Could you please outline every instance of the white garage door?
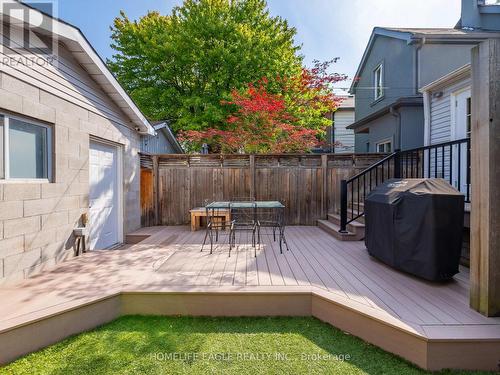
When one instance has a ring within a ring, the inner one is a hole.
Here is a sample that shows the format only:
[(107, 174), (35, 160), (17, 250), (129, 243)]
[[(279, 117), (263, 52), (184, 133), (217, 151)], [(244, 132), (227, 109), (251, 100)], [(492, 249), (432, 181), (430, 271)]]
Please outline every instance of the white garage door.
[(90, 142), (89, 164), (90, 172), (89, 214), (90, 234), (90, 249), (106, 249), (116, 244), (120, 241), (119, 236), (119, 216), (118, 197), (119, 193), (118, 182), (118, 163), (117, 148), (113, 146), (96, 142)]

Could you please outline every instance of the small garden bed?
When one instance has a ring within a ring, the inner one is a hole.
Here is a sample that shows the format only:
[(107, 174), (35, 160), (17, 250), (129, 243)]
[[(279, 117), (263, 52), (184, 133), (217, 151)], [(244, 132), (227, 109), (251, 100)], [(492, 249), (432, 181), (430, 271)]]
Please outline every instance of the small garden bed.
[(114, 373), (127, 374), (199, 374), (216, 373), (239, 374), (418, 374), (425, 373), (407, 362), (361, 340), (313, 318), (214, 318), (127, 316), (92, 331), (72, 337), (45, 349), (22, 358), (0, 370), (1, 373), (16, 374), (106, 374)]

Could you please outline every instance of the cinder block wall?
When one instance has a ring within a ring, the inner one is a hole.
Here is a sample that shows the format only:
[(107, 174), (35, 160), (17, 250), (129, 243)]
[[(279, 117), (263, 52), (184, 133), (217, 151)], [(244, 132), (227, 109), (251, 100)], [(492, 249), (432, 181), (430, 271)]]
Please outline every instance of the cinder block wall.
[[(15, 281), (29, 276), (72, 256), (74, 242), (72, 231), (78, 224), (82, 213), (87, 212), (89, 203), (89, 144), (91, 135), (123, 145), (124, 207), (124, 233), (140, 228), (139, 183), (140, 173), (138, 153), (140, 139), (129, 120), (75, 61), (66, 52), (65, 69), (70, 69), (88, 87), (89, 91), (107, 101), (106, 109), (113, 113), (113, 122), (99, 109), (77, 104), (83, 101), (70, 99), (58, 90), (50, 90), (43, 84), (31, 79), (24, 80), (16, 71), (11, 72), (0, 66), (0, 111), (16, 115), (26, 116), (53, 125), (53, 179), (51, 183), (16, 183), (0, 180), (0, 283)], [(52, 72), (46, 67), (46, 80), (51, 77)], [(80, 90), (81, 96), (90, 95), (86, 91)], [(51, 67), (55, 75), (61, 72)], [(71, 85), (67, 85), (68, 92), (72, 90)], [(122, 120), (120, 125), (117, 118)]]

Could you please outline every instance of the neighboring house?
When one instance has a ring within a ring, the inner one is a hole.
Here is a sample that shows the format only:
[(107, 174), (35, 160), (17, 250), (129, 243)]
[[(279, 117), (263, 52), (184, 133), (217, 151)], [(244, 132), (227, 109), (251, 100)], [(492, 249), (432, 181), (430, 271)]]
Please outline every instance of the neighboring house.
[(149, 154), (173, 154), (171, 153), (179, 154), (184, 153), (182, 148), (166, 122), (158, 122), (153, 124), (153, 126), (156, 132), (156, 135), (146, 135), (142, 136), (141, 143), (141, 152)]
[[(471, 48), (486, 39), (500, 36), (495, 30), (449, 29), (418, 29), (382, 28), (376, 27), (373, 32), (349, 92), (356, 94), (355, 121), (349, 128), (356, 132), (356, 152), (390, 152), (396, 149), (408, 149), (423, 146), (425, 137), (424, 118), (424, 102), (420, 89), (448, 74), (470, 63), (471, 59)], [(470, 13), (478, 10), (477, 0), (463, 0), (461, 25), (467, 20)]]
[[(421, 86), (420, 91), (423, 95), (424, 105), (424, 145), (431, 145), (468, 138), (470, 138), (472, 121), (472, 80), (470, 63), (445, 72), (434, 80)], [(462, 4), (462, 16), (456, 27), (467, 29), (467, 34), (471, 37), (477, 36), (482, 38), (485, 34), (492, 37), (500, 37), (500, 1), (464, 0)], [(452, 181), (455, 186), (463, 192), (468, 188), (465, 184), (466, 164), (464, 160), (458, 161), (458, 146), (454, 146), (453, 156), (453, 176)], [(467, 150), (465, 144), (461, 146), (460, 159), (465, 158)], [(445, 170), (442, 177), (448, 178), (450, 173)], [(460, 163), (460, 178), (457, 170)]]
[[(471, 132), (472, 105), (471, 90), (471, 70), (470, 63), (456, 70), (423, 87), (421, 90), (424, 96), (424, 115), (425, 119), (424, 128), (424, 145), (433, 145), (456, 140), (470, 138)], [(458, 178), (457, 170), (453, 174), (453, 184), (462, 191), (466, 191), (466, 171), (467, 165), (464, 159), (461, 163), (461, 187), (458, 186)], [(467, 145), (454, 146), (454, 151), (452, 163), (458, 166), (458, 147), (461, 147), (460, 153), (462, 159), (466, 157)], [(440, 172), (440, 177), (449, 178), (449, 167)], [(447, 148), (445, 151), (447, 159), (449, 151)]]
[(355, 107), (354, 96), (350, 95), (341, 97), (343, 101), (331, 117), (333, 125), (327, 129), (327, 146), (328, 152), (339, 153), (354, 153), (354, 131), (346, 128), (354, 122), (355, 116)]
[[(73, 255), (73, 229), (82, 225), (82, 214), (88, 214), (90, 231), (89, 244), (91, 249), (104, 249), (123, 242), (124, 234), (140, 227), (139, 182), (139, 155), (141, 135), (156, 133), (153, 128), (115, 79), (78, 28), (15, 2), (10, 2), (22, 11), (3, 15), (3, 28), (0, 101), (0, 282), (26, 277)], [(16, 43), (5, 30), (20, 26), (24, 29), (17, 30), (17, 36), (29, 32), (43, 40), (50, 36), (57, 36), (57, 64), (49, 64), (41, 51)], [(24, 14), (29, 13), (37, 15), (24, 20)], [(28, 58), (34, 58), (28, 63), (18, 63)]]

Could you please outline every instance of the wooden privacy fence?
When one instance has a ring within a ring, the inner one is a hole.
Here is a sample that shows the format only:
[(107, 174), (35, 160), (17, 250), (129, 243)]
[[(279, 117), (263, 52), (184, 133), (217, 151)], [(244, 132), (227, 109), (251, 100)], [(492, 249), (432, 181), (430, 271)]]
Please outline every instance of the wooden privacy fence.
[(221, 155), (217, 154), (205, 155), (151, 155), (141, 154), (141, 217), (143, 226), (188, 224), (190, 219), (189, 210), (195, 207), (201, 207), (207, 202), (216, 200), (224, 201), (251, 196), (257, 200), (278, 200), (286, 204), (285, 217), (287, 225), (315, 225), (317, 219), (325, 219), (328, 213), (339, 212), (340, 206), (340, 180), (348, 178), (363, 170), (386, 155), (376, 154), (340, 154), (263, 155)]

